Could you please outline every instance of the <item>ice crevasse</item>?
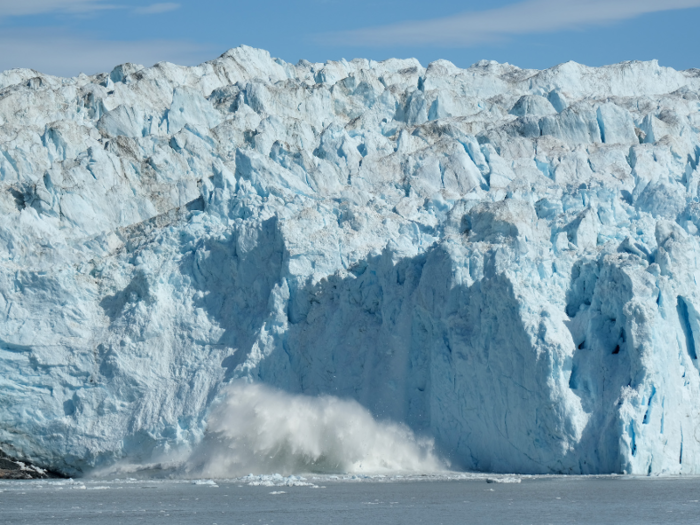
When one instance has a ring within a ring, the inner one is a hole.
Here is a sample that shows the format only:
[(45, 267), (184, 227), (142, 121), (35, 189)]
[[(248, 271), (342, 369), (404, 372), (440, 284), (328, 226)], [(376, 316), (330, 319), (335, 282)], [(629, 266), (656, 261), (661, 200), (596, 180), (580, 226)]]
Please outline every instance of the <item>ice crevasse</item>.
[(9, 456), (74, 475), (126, 460), (147, 463), (166, 451), (185, 450), (202, 440), (209, 413), (225, 385), (236, 380), (263, 383), (287, 392), (355, 399), (379, 420), (396, 421), (433, 440), (455, 468), (498, 472), (700, 474), (700, 194), (700, 70), (675, 71), (652, 62), (630, 62), (594, 69), (570, 62), (540, 72), (484, 60), (465, 70), (441, 60), (424, 67), (416, 59), (287, 64), (260, 50), (241, 46), (197, 67), (120, 65), (108, 74), (61, 79), (22, 69), (0, 72), (0, 447)]

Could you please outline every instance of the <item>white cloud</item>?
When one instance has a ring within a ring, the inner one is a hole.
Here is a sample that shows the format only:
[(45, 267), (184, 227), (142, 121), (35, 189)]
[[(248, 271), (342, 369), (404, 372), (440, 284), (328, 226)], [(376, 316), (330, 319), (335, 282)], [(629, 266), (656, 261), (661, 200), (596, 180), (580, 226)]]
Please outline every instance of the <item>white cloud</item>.
[(490, 10), (463, 13), (448, 17), (421, 21), (412, 21), (329, 34), (319, 35), (319, 39), (327, 43), (368, 46), (427, 45), (454, 47), (465, 47), (500, 40), (511, 35), (551, 32), (594, 25), (602, 25), (654, 12), (700, 7), (700, 0), (528, 0)]
[(0, 0), (0, 18), (14, 16), (35, 15), (56, 12), (61, 12), (84, 13), (113, 8), (117, 6), (107, 4), (102, 0)]
[(3, 30), (0, 34), (0, 71), (13, 68), (28, 68), (35, 69), (43, 73), (62, 76), (72, 76), (83, 72), (87, 74), (111, 71), (114, 66), (126, 62), (131, 62), (149, 66), (161, 61), (167, 61), (183, 65), (195, 65), (216, 55), (213, 50), (207, 46), (186, 41), (173, 40), (123, 41), (111, 41), (75, 35), (50, 29), (37, 28), (28, 30)]
[(142, 7), (135, 9), (135, 12), (139, 14), (158, 14), (173, 11), (178, 9), (182, 6), (177, 3), (167, 2), (169, 3), (158, 3), (147, 6)]

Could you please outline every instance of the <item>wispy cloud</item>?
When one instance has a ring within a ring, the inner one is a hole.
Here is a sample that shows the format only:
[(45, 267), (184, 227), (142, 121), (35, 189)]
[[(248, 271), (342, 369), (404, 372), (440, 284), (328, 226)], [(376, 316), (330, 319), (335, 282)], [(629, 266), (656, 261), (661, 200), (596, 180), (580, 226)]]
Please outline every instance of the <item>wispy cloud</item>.
[(208, 46), (187, 41), (177, 40), (114, 41), (99, 39), (46, 28), (35, 28), (28, 30), (3, 30), (0, 34), (0, 71), (13, 68), (32, 68), (44, 73), (62, 76), (72, 76), (80, 73), (93, 74), (99, 72), (107, 72), (120, 63), (131, 62), (150, 66), (159, 61), (168, 61), (183, 65), (195, 65), (215, 55), (214, 50)]
[(17, 16), (35, 15), (60, 12), (85, 13), (117, 7), (102, 0), (0, 0), (0, 18), (6, 17)]
[(550, 32), (611, 23), (655, 12), (700, 7), (700, 0), (527, 0), (499, 8), (482, 11), (466, 12), (447, 17), (420, 21), (412, 21), (335, 33), (318, 35), (319, 41), (332, 44), (365, 46), (430, 45), (450, 47), (466, 47), (500, 40), (515, 35)]
[(169, 3), (158, 3), (147, 6), (136, 8), (135, 12), (139, 14), (159, 14), (168, 12), (176, 10), (182, 6), (178, 3), (167, 2)]

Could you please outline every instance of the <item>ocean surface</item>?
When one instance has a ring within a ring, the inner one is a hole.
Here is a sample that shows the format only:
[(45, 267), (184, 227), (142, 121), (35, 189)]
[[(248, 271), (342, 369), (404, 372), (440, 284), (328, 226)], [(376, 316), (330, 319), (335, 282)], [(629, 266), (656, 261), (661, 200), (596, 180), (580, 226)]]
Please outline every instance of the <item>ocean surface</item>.
[(226, 524), (304, 524), (315, 523), (364, 524), (518, 524), (669, 524), (700, 523), (700, 478), (633, 478), (616, 476), (598, 477), (504, 477), (468, 476), (410, 478), (384, 477), (322, 477), (290, 478), (253, 476), (229, 481), (79, 480), (21, 481), (0, 482), (0, 522), (4, 524), (84, 523), (95, 524), (144, 523), (221, 525)]

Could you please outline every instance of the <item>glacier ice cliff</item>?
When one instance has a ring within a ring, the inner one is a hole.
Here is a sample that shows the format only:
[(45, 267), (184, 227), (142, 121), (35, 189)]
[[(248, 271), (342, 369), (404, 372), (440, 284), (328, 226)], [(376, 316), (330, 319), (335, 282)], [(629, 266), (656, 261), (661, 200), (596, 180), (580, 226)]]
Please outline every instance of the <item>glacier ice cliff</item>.
[(0, 449), (9, 456), (73, 475), (121, 462), (144, 463), (191, 449), (206, 437), (207, 417), (231, 381), (262, 383), (291, 393), (355, 399), (379, 420), (395, 421), (430, 439), (455, 468), (530, 473), (700, 474), (700, 135), (700, 70), (676, 71), (645, 61), (592, 69), (572, 62), (539, 72), (484, 60), (465, 70), (441, 60), (424, 67), (416, 59), (287, 64), (262, 51), (242, 46), (198, 67), (120, 65), (108, 74), (63, 79), (20, 68), (0, 74)]

